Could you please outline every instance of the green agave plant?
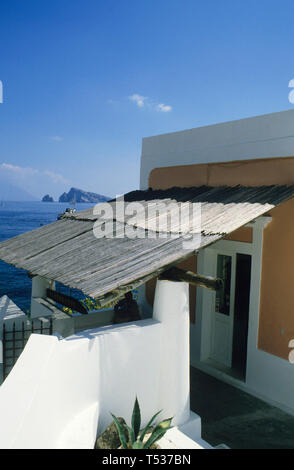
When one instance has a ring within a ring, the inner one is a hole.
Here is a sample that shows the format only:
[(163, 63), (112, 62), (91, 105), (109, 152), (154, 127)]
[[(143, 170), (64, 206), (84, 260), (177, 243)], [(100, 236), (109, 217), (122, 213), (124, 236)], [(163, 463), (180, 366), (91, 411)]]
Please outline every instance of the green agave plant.
[[(146, 442), (143, 441), (152, 424), (161, 411), (157, 412), (150, 420), (144, 429), (140, 431), (141, 421), (141, 416), (140, 409), (138, 401), (136, 396), (136, 398), (132, 414), (131, 427), (124, 425), (120, 423), (115, 415), (111, 414), (114, 420), (119, 436), (121, 444), (124, 449), (148, 449), (165, 434), (167, 430), (171, 428), (171, 424), (172, 418), (165, 419), (157, 424), (153, 429), (150, 436)], [(127, 440), (125, 431), (125, 427), (127, 430), (129, 439)]]

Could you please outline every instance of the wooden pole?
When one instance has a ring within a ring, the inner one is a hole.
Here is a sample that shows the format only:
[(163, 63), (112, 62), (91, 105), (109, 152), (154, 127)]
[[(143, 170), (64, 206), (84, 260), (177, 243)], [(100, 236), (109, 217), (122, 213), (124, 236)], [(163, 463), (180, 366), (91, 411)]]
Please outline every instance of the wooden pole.
[[(176, 267), (173, 267), (161, 273), (162, 274), (158, 273), (159, 279), (164, 280), (187, 282), (192, 285), (205, 288), (212, 290), (218, 290), (223, 286), (223, 282), (220, 278), (216, 278), (205, 276), (181, 269)], [(138, 287), (152, 278), (156, 277), (156, 273), (152, 273), (152, 274), (144, 277), (130, 284), (121, 287), (113, 291), (106, 294), (103, 297), (95, 299), (101, 307), (104, 307), (105, 305), (114, 303), (122, 295)]]
[(216, 278), (205, 276), (181, 269), (176, 267), (173, 267), (165, 271), (158, 277), (162, 280), (179, 281), (186, 282), (192, 285), (205, 288), (212, 290), (218, 290), (223, 286), (223, 282), (220, 278)]

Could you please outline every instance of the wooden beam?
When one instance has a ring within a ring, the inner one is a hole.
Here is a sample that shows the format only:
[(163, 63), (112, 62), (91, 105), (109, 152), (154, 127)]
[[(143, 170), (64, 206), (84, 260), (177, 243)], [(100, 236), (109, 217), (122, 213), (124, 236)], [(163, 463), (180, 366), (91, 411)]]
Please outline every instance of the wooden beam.
[(155, 272), (155, 273), (150, 274), (143, 277), (130, 283), (120, 287), (110, 292), (105, 294), (101, 297), (99, 297), (95, 299), (99, 306), (103, 308), (106, 305), (110, 304), (114, 304), (120, 297), (128, 292), (133, 290), (144, 284), (159, 274), (159, 272)]
[(187, 282), (192, 285), (207, 288), (213, 290), (218, 290), (223, 286), (223, 281), (219, 278), (215, 278), (201, 275), (175, 267), (171, 267), (171, 268), (163, 272), (153, 273), (138, 280), (126, 285), (106, 294), (100, 298), (96, 298), (96, 300), (101, 307), (105, 307), (105, 305), (115, 303), (119, 298), (119, 297), (132, 290), (138, 287), (149, 280), (159, 275), (159, 279), (164, 280)]
[(177, 281), (187, 282), (192, 285), (209, 289), (214, 290), (218, 290), (222, 287), (223, 283), (222, 279), (205, 276), (181, 269), (176, 267), (173, 267), (163, 272), (158, 279), (164, 280)]

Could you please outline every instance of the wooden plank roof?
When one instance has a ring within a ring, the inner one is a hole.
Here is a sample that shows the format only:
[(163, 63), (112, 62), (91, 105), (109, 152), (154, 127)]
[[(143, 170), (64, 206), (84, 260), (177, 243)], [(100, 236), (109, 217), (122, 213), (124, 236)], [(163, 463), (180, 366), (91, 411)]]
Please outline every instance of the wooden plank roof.
[[(164, 202), (201, 203), (201, 234), (189, 248), (183, 246), (183, 236), (162, 238), (158, 232), (153, 232), (153, 238), (148, 237), (151, 231), (146, 228), (147, 211), (142, 209), (142, 213), (134, 220), (127, 218), (123, 222), (115, 209), (115, 201), (111, 202), (114, 212), (113, 219), (116, 223), (116, 233), (123, 232), (127, 225), (132, 225), (143, 238), (95, 238), (92, 228), (99, 216), (93, 212), (93, 208), (71, 214), (58, 221), (23, 234), (0, 243), (0, 259), (28, 271), (33, 275), (38, 275), (58, 281), (65, 285), (82, 290), (88, 296), (99, 297), (139, 280), (143, 282), (212, 243), (267, 212), (279, 204), (294, 196), (294, 186), (230, 187), (210, 187), (202, 186), (193, 188), (173, 188), (166, 190), (133, 191), (124, 196), (124, 202), (140, 202), (145, 209), (150, 202), (166, 201)], [(169, 226), (167, 231), (172, 231), (173, 227)]]

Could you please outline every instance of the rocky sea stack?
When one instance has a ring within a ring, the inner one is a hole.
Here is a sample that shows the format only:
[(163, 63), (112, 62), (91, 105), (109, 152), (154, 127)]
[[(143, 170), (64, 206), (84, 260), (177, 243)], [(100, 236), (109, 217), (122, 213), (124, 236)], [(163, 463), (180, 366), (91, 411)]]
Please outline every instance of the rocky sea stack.
[(48, 194), (47, 194), (42, 198), (42, 202), (54, 202), (54, 199)]
[(59, 198), (59, 202), (76, 203), (96, 203), (105, 202), (110, 200), (110, 198), (106, 196), (90, 192), (87, 192), (80, 189), (75, 188), (71, 188), (69, 192), (68, 193), (64, 192)]

